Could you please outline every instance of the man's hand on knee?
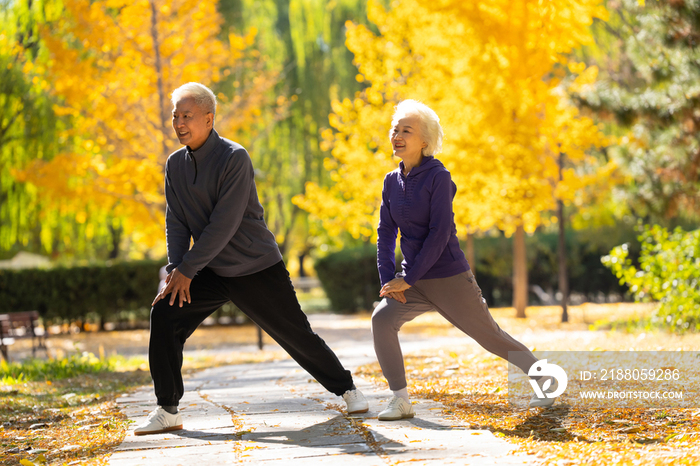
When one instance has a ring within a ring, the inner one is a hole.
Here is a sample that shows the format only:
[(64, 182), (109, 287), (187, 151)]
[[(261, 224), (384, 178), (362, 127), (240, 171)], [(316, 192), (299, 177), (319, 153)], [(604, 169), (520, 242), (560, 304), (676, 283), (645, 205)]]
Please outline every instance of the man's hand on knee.
[(176, 267), (166, 278), (165, 285), (159, 292), (152, 304), (153, 306), (160, 300), (165, 298), (169, 294), (171, 295), (169, 305), (173, 306), (177, 297), (179, 301), (179, 307), (183, 306), (184, 302), (191, 303), (190, 288), (191, 279), (184, 276)]

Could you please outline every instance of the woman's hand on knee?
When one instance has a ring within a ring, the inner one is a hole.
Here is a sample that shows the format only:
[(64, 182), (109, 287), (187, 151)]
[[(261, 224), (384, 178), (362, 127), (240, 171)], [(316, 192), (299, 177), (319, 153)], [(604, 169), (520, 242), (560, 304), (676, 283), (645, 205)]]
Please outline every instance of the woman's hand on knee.
[(380, 296), (383, 297), (390, 293), (403, 292), (412, 286), (405, 282), (404, 278), (396, 278), (386, 283), (381, 289), (380, 292)]
[(404, 278), (396, 278), (386, 283), (381, 289), (380, 292), (380, 297), (388, 297), (396, 300), (402, 303), (406, 303), (406, 299), (404, 293), (404, 291), (410, 288), (411, 286), (405, 282)]
[(386, 295), (386, 297), (391, 298), (398, 301), (402, 303), (406, 303), (407, 301), (406, 299), (403, 291), (399, 292), (391, 292)]

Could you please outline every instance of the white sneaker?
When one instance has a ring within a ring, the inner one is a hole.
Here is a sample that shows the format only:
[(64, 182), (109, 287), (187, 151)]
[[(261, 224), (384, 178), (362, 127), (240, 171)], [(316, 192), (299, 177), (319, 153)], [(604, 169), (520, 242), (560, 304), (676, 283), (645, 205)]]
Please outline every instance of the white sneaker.
[[(534, 393), (529, 403), (529, 408), (548, 408), (552, 406), (557, 398), (551, 398), (547, 397), (543, 398), (540, 398)], [(548, 388), (542, 391), (545, 394), (552, 393), (556, 391), (558, 387), (558, 384), (556, 380), (553, 380), (552, 384)]]
[(137, 427), (134, 431), (134, 435), (141, 435), (156, 434), (179, 430), (181, 430), (183, 426), (182, 419), (179, 413), (175, 414), (171, 414), (165, 410), (159, 405), (155, 410), (151, 412), (144, 423)]
[(390, 402), (387, 408), (379, 413), (378, 420), (389, 421), (398, 420), (408, 418), (413, 418), (415, 414), (411, 403), (400, 397), (395, 396)]
[(368, 403), (363, 395), (359, 389), (353, 389), (345, 392), (342, 396), (347, 405), (347, 413), (350, 414), (367, 413), (369, 408)]

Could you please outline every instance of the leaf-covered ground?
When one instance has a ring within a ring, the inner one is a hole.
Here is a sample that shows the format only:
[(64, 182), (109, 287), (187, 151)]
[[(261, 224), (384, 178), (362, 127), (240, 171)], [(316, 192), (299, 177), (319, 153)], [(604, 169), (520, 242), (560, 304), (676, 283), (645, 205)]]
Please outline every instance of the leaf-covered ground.
[[(507, 392), (508, 372), (507, 363), (466, 340), (462, 348), (445, 348), (439, 352), (412, 354), (405, 357), (411, 396), (433, 399), (444, 404), (444, 410), (456, 425), (488, 430), (516, 444), (520, 450), (536, 455), (545, 465), (700, 465), (700, 409), (641, 409), (635, 410), (611, 409), (581, 410), (558, 405), (548, 410), (517, 410), (509, 405)], [(513, 309), (499, 309), (491, 311), (498, 323), (509, 333), (516, 335), (532, 349), (589, 351), (594, 350), (697, 350), (700, 346), (700, 335), (673, 335), (663, 332), (588, 331), (588, 323), (601, 319), (627, 318), (648, 313), (650, 308), (630, 305), (589, 306), (585, 310), (580, 307), (572, 309), (572, 323), (560, 324), (560, 308), (530, 308), (528, 319), (515, 319)], [(413, 332), (424, 326), (434, 335), (460, 335), (457, 331), (435, 314), (427, 314), (407, 327), (406, 331)], [(377, 384), (386, 385), (377, 363), (361, 367), (357, 374), (371, 379)]]
[(126, 416), (119, 412), (114, 401), (115, 396), (132, 387), (147, 383), (151, 380), (147, 372), (138, 370), (126, 372), (105, 372), (98, 374), (85, 374), (72, 378), (53, 382), (49, 380), (23, 383), (2, 386), (0, 394), (0, 416), (2, 423), (0, 430), (0, 465), (32, 464), (42, 464), (42, 459), (48, 464), (105, 464), (104, 455), (112, 450), (123, 440), (128, 424)]

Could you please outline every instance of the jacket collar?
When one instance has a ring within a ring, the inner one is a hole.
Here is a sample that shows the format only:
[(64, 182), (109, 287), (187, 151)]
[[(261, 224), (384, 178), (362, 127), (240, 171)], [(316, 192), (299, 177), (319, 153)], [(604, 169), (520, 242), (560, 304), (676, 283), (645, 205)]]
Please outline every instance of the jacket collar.
[(192, 151), (189, 146), (186, 146), (187, 153), (195, 157), (199, 161), (203, 160), (208, 154), (212, 153), (217, 146), (221, 138), (213, 127), (206, 141), (200, 148), (195, 151)]
[[(440, 163), (432, 156), (424, 156), (419, 166), (415, 167), (409, 172), (408, 176), (413, 176), (424, 171), (429, 169), (435, 166), (435, 162)], [(402, 175), (404, 171), (404, 163), (402, 160), (399, 164), (399, 170)]]

